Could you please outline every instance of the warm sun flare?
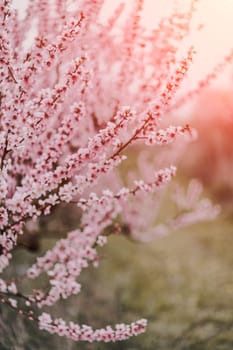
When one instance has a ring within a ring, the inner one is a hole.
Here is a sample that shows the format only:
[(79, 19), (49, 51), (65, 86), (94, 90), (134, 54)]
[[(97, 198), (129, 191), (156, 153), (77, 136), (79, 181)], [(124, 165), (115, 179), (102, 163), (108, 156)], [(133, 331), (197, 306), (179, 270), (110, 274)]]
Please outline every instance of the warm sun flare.
[[(197, 11), (194, 16), (192, 32), (188, 40), (188, 46), (192, 42), (197, 52), (194, 62), (193, 69), (193, 83), (195, 84), (196, 79), (202, 78), (210, 68), (217, 64), (221, 58), (223, 53), (227, 54), (232, 46), (233, 26), (232, 22), (233, 14), (233, 0), (197, 0)], [(152, 28), (159, 20), (162, 16), (166, 16), (171, 13), (174, 7), (174, 3), (181, 4), (181, 6), (184, 10), (188, 8), (189, 1), (185, 0), (180, 0), (176, 1), (170, 0), (161, 1), (157, 0), (145, 0), (142, 21), (148, 28)], [(107, 17), (109, 13), (113, 12), (114, 8), (120, 3), (120, 0), (114, 1), (106, 0), (103, 13), (103, 18)], [(128, 8), (133, 4), (129, 1), (127, 4)], [(181, 49), (186, 49), (184, 45)]]
[[(233, 41), (233, 25), (232, 21), (233, 15), (233, 0), (201, 0), (197, 1), (197, 13), (196, 11), (194, 29), (191, 38), (189, 36), (189, 42), (193, 41), (197, 54), (194, 63), (193, 71), (194, 73), (194, 79), (205, 75), (206, 71), (208, 71), (210, 67), (215, 65), (220, 59), (223, 53), (229, 52)], [(172, 10), (174, 3), (172, 0), (161, 1), (151, 0), (146, 0), (145, 5), (144, 19), (148, 26), (153, 26), (154, 22), (158, 20), (161, 15), (165, 15)], [(178, 4), (183, 3), (181, 4), (185, 9), (188, 5), (188, 1), (185, 0), (177, 1)]]

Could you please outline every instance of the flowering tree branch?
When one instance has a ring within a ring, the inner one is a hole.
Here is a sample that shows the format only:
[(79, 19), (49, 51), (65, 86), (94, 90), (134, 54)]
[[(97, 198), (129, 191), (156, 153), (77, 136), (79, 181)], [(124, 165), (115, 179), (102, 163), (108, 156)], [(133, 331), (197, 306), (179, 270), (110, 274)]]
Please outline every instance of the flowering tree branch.
[[(163, 18), (155, 29), (150, 32), (141, 24), (140, 19), (143, 6), (143, 0), (135, 1), (125, 21), (121, 23), (124, 4), (120, 5), (104, 24), (100, 19), (100, 13), (105, 1), (81, 1), (77, 9), (75, 0), (70, 2), (71, 8), (62, 0), (30, 2), (23, 21), (9, 0), (0, 0), (1, 43), (0, 48), (0, 103), (1, 107), (0, 134), (0, 271), (3, 275), (0, 281), (0, 300), (31, 320), (37, 322), (40, 329), (76, 340), (95, 341), (112, 341), (123, 340), (146, 331), (146, 320), (142, 319), (129, 325), (119, 324), (113, 328), (109, 326), (95, 331), (88, 326), (53, 318), (50, 314), (39, 311), (44, 305), (50, 306), (60, 300), (80, 292), (81, 286), (77, 280), (82, 270), (90, 264), (97, 266), (99, 260), (97, 248), (107, 242), (106, 229), (121, 219), (130, 228), (132, 237), (144, 240), (142, 227), (133, 213), (137, 213), (138, 205), (150, 200), (159, 204), (159, 193), (174, 177), (176, 170), (174, 166), (156, 169), (147, 164), (147, 173), (134, 180), (134, 185), (124, 186), (120, 171), (127, 159), (126, 153), (134, 147), (139, 147), (138, 162), (141, 172), (145, 171), (140, 160), (142, 150), (149, 146), (153, 149), (158, 146), (171, 144), (174, 149), (179, 138), (192, 138), (194, 133), (189, 125), (181, 126), (177, 125), (161, 126), (163, 120), (172, 107), (176, 108), (174, 97), (186, 76), (194, 57), (194, 48), (188, 48), (186, 56), (180, 59), (177, 54), (180, 43), (190, 32), (190, 24), (197, 0), (191, 0), (188, 11), (175, 10), (170, 18)], [(18, 237), (24, 233), (30, 220), (37, 222), (62, 203), (76, 203), (81, 210), (80, 225), (57, 243), (24, 272), (23, 276), (14, 278), (10, 281), (4, 278), (4, 271), (12, 261), (12, 253), (19, 243)], [(21, 291), (20, 277), (33, 279), (44, 273), (48, 276), (48, 287), (34, 290), (29, 295)], [(192, 216), (167, 221), (166, 229), (209, 217), (208, 213), (200, 218), (200, 211), (193, 210), (194, 206), (189, 208)], [(36, 37), (30, 37), (30, 29), (36, 18)], [(214, 75), (231, 60), (227, 57), (223, 64), (215, 69)], [(149, 224), (151, 220), (141, 214), (142, 219)], [(209, 202), (207, 213), (213, 210), (213, 205)], [(212, 75), (206, 78), (205, 86), (212, 79)]]

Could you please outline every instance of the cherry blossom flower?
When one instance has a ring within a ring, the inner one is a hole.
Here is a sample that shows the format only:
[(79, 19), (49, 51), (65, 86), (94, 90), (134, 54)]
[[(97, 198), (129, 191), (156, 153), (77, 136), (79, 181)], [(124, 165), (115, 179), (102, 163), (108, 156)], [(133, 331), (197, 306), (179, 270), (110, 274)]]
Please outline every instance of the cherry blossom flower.
[[(143, 159), (143, 151), (149, 148), (152, 154), (163, 145), (170, 145), (176, 154), (180, 152), (176, 145), (177, 141), (186, 142), (195, 136), (194, 130), (188, 125), (163, 125), (169, 112), (179, 106), (205, 86), (232, 60), (232, 53), (202, 82), (198, 88), (175, 100), (176, 95), (191, 66), (195, 51), (191, 44), (182, 58), (178, 53), (180, 44), (189, 33), (193, 14), (196, 10), (197, 0), (190, 0), (188, 10), (175, 9), (170, 17), (161, 19), (157, 27), (150, 31), (140, 22), (144, 0), (134, 1), (128, 13), (122, 16), (126, 3), (121, 4), (106, 21), (100, 19), (105, 0), (81, 1), (77, 8), (75, 0), (68, 2), (61, 0), (47, 1), (35, 0), (29, 3), (23, 20), (9, 0), (0, 0), (1, 51), (0, 56), (0, 246), (0, 270), (1, 274), (12, 262), (12, 255), (19, 242), (19, 236), (30, 234), (30, 227), (39, 226), (41, 218), (49, 215), (55, 207), (70, 203), (76, 204), (80, 213), (77, 222), (77, 228), (69, 232), (25, 270), (23, 276), (16, 276), (11, 280), (0, 279), (0, 300), (29, 319), (37, 323), (40, 329), (78, 341), (100, 341), (107, 342), (124, 340), (144, 332), (148, 322), (143, 318), (128, 325), (120, 324), (95, 330), (87, 325), (80, 325), (57, 318), (39, 310), (81, 292), (79, 277), (82, 271), (90, 265), (97, 267), (100, 259), (98, 249), (107, 243), (108, 230), (112, 233), (121, 232), (121, 221), (128, 227), (132, 238), (143, 240), (168, 233), (172, 228), (215, 217), (220, 209), (207, 200), (199, 198), (200, 190), (196, 188), (197, 194), (193, 195), (193, 182), (187, 194), (172, 195), (178, 206), (188, 211), (184, 214), (153, 227), (156, 212), (147, 209), (159, 207), (161, 193), (171, 182), (177, 171), (171, 160), (160, 153), (159, 159), (168, 160), (164, 167), (153, 161), (146, 163)], [(21, 278), (32, 280), (45, 273), (48, 282), (47, 286), (32, 290), (27, 294), (21, 293)], [(122, 176), (131, 160), (136, 163), (136, 170)], [(36, 32), (35, 36), (30, 35), (30, 29), (34, 24)], [(149, 226), (146, 233), (145, 223)]]

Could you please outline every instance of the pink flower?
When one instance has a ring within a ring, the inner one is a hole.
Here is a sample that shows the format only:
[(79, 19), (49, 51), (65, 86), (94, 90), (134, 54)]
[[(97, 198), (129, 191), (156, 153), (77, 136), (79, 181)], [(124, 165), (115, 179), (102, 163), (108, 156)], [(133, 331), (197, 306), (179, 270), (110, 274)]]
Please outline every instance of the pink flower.
[[(1, 51), (0, 64), (0, 101), (1, 105), (0, 140), (0, 273), (12, 262), (12, 252), (23, 237), (40, 228), (40, 223), (46, 215), (48, 221), (54, 208), (70, 204), (78, 206), (77, 228), (65, 235), (23, 272), (22, 278), (34, 279), (45, 273), (47, 285), (31, 291), (28, 295), (21, 295), (19, 276), (9, 281), (0, 278), (0, 291), (6, 304), (16, 308), (17, 304), (11, 294), (22, 299), (21, 314), (38, 323), (40, 329), (79, 341), (121, 341), (144, 332), (148, 323), (144, 319), (125, 325), (108, 326), (95, 330), (89, 326), (69, 323), (60, 318), (55, 319), (48, 313), (43, 313), (37, 318), (29, 308), (48, 307), (81, 291), (80, 273), (91, 264), (97, 268), (100, 258), (98, 249), (106, 244), (109, 234), (121, 231), (120, 223), (129, 230), (128, 235), (143, 241), (154, 235), (165, 234), (173, 227), (177, 227), (201, 220), (215, 217), (219, 210), (210, 201), (184, 194), (175, 202), (187, 209), (186, 213), (175, 218), (169, 218), (161, 225), (153, 226), (161, 201), (162, 191), (173, 179), (176, 173), (176, 167), (171, 165), (181, 152), (174, 141), (179, 138), (182, 144), (186, 136), (193, 137), (194, 131), (188, 126), (168, 126), (161, 122), (165, 115), (186, 100), (188, 95), (176, 103), (174, 98), (189, 70), (195, 52), (192, 46), (181, 58), (179, 54), (180, 41), (189, 34), (196, 0), (190, 0), (188, 9), (174, 10), (170, 17), (162, 20), (154, 30), (145, 29), (141, 20), (144, 0), (132, 1), (129, 13), (121, 17), (124, 5), (120, 5), (105, 23), (101, 18), (104, 0), (82, 1), (78, 6), (68, 6), (65, 0), (54, 1), (52, 10), (49, 0), (29, 2), (26, 17), (22, 21), (10, 0), (0, 0)], [(220, 70), (233, 60), (233, 53), (225, 57)], [(161, 145), (172, 145), (169, 155), (164, 154)], [(33, 37), (29, 30), (34, 24), (37, 36)], [(197, 88), (190, 96), (197, 94), (201, 88)], [(202, 85), (207, 85), (211, 78), (207, 78)], [(158, 153), (153, 152), (157, 146)]]
[(0, 229), (5, 228), (3, 227), (7, 224), (8, 220), (8, 216), (7, 211), (4, 207), (0, 207)]

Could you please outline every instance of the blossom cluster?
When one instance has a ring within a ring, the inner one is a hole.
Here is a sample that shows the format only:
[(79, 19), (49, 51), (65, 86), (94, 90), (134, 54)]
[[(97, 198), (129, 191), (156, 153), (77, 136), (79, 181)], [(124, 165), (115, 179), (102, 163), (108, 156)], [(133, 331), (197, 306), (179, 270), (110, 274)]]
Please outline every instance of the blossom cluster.
[(121, 324), (117, 324), (114, 329), (109, 326), (105, 327), (107, 328), (94, 330), (89, 326), (85, 325), (80, 326), (71, 322), (67, 325), (65, 321), (61, 319), (52, 320), (51, 316), (47, 313), (43, 313), (39, 318), (39, 325), (40, 329), (46, 330), (50, 333), (55, 334), (62, 336), (66, 336), (76, 341), (83, 341), (94, 342), (92, 341), (112, 342), (125, 340), (133, 336), (139, 335), (145, 331), (147, 323), (147, 320), (143, 319), (134, 322), (129, 325)]
[[(159, 194), (174, 177), (176, 170), (174, 166), (159, 167), (153, 162), (146, 164), (142, 162), (143, 150), (148, 146), (153, 150), (159, 145), (175, 145), (182, 137), (184, 143), (195, 134), (189, 126), (170, 125), (163, 128), (161, 122), (175, 104), (175, 96), (187, 74), (194, 56), (194, 50), (191, 46), (184, 57), (179, 57), (178, 50), (180, 43), (189, 33), (193, 14), (196, 10), (197, 0), (190, 0), (188, 10), (175, 9), (169, 18), (163, 18), (154, 30), (149, 31), (140, 21), (144, 0), (135, 0), (123, 17), (125, 3), (118, 6), (105, 22), (100, 18), (105, 0), (82, 0), (77, 7), (76, 0), (68, 2), (61, 0), (45, 1), (35, 0), (29, 3), (23, 20), (10, 0), (0, 0), (0, 51), (0, 104), (1, 108), (0, 131), (0, 272), (4, 272), (10, 263), (20, 235), (25, 234), (27, 225), (31, 221), (40, 223), (41, 218), (51, 213), (56, 206), (74, 202), (81, 211), (78, 227), (59, 241), (20, 276), (16, 276), (12, 281), (0, 278), (0, 300), (30, 319), (38, 323), (40, 329), (76, 340), (95, 341), (114, 341), (126, 339), (145, 331), (146, 323), (143, 319), (129, 325), (122, 324), (97, 330), (60, 319), (53, 320), (49, 314), (43, 313), (37, 317), (35, 311), (80, 292), (81, 288), (78, 278), (83, 269), (90, 265), (99, 266), (98, 248), (107, 242), (106, 229), (110, 227), (112, 233), (121, 231), (119, 222), (124, 221), (129, 228), (131, 236), (143, 240), (143, 223), (152, 224), (151, 230), (158, 231), (158, 226), (153, 227), (152, 221), (156, 213), (147, 208), (148, 203), (155, 208), (160, 199)], [(186, 224), (197, 220), (215, 217), (217, 211), (209, 201), (204, 217), (200, 215), (204, 207), (195, 212), (196, 204), (189, 208), (191, 216), (177, 222), (170, 220), (168, 226)], [(20, 282), (24, 278), (33, 279), (45, 273), (49, 279), (46, 288), (34, 289), (28, 294), (23, 293)], [(129, 152), (133, 152), (139, 169), (133, 175), (130, 184), (124, 184), (123, 171)], [(230, 61), (229, 57), (222, 64), (221, 69)], [(18, 298), (25, 309), (18, 307)], [(31, 34), (31, 29), (36, 29), (36, 35)], [(198, 89), (190, 94), (198, 94)], [(180, 104), (186, 101), (184, 97)]]

